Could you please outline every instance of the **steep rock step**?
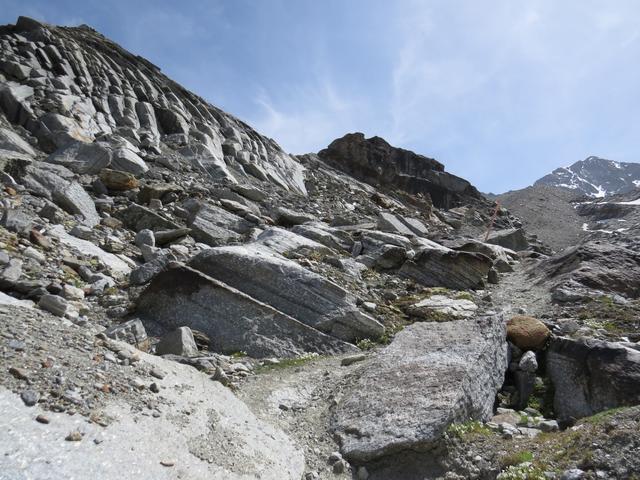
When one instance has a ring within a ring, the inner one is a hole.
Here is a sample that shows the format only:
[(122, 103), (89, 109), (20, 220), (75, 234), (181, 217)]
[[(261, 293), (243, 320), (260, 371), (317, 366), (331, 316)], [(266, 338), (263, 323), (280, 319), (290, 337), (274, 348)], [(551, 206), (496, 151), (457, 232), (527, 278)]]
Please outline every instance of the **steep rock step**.
[(399, 272), (400, 275), (412, 279), (421, 284), (428, 287), (435, 287), (442, 286), (448, 288), (461, 290), (483, 288), (488, 278), (488, 274), (493, 264), (490, 258), (480, 253), (457, 251), (439, 248), (425, 248), (412, 259), (405, 262)]
[(212, 350), (225, 353), (244, 352), (253, 357), (260, 358), (273, 356), (280, 357), (293, 357), (308, 352), (327, 354), (343, 353), (358, 350), (355, 346), (323, 333), (268, 305), (197, 270), (175, 262), (166, 270), (157, 275), (138, 299), (136, 311), (150, 332), (158, 335), (182, 326), (187, 326), (205, 333), (210, 337)]
[[(507, 348), (505, 326), (501, 315), (441, 323), (417, 323), (409, 326), (397, 335), (392, 343), (364, 365), (345, 390), (345, 395), (333, 412), (332, 427), (340, 442), (343, 455), (354, 465), (366, 464), (370, 471), (386, 470), (384, 478), (406, 478), (399, 476), (393, 477), (389, 470), (403, 465), (403, 476), (412, 468), (405, 452), (427, 452), (435, 447), (448, 425), (472, 419), (486, 420), (491, 416), (496, 394), (503, 382), (507, 363)], [(423, 458), (414, 467), (420, 470), (420, 464), (427, 462)]]
[(384, 327), (373, 318), (359, 311), (352, 296), (338, 285), (261, 245), (250, 245), (221, 247), (205, 250), (191, 260), (189, 266), (222, 281), (256, 299), (267, 304), (307, 325), (344, 341), (351, 342), (366, 338), (376, 338), (384, 334)]

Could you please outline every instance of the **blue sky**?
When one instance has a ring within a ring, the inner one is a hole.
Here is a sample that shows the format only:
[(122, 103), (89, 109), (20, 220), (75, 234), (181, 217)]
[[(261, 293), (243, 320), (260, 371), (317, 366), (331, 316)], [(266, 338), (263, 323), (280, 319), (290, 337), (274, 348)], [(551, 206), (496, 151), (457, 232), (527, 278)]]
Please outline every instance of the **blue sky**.
[(137, 0), (0, 0), (0, 23), (13, 23), (21, 13), (57, 24), (75, 25), (86, 23), (133, 52), (149, 59), (175, 80), (278, 141), (288, 151), (296, 154), (319, 150), (346, 132), (361, 131), (368, 136), (379, 135), (396, 145), (439, 159), (451, 172), (471, 180), (480, 190), (497, 192), (524, 187), (554, 168), (594, 155), (621, 161), (640, 161), (640, 3), (634, 0), (591, 1), (587, 0), (365, 0)]

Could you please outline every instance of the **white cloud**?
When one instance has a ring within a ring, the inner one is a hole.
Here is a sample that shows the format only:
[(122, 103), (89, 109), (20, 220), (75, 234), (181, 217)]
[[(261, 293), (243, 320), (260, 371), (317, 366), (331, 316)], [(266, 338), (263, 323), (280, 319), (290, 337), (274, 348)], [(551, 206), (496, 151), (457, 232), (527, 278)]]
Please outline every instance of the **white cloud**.
[(324, 147), (334, 139), (352, 130), (357, 123), (356, 118), (361, 107), (354, 99), (348, 99), (327, 76), (323, 75), (312, 84), (301, 87), (289, 87), (285, 93), (288, 100), (278, 102), (263, 88), (259, 89), (254, 101), (261, 109), (249, 121), (260, 132), (274, 139), (287, 151), (298, 154), (316, 151)]

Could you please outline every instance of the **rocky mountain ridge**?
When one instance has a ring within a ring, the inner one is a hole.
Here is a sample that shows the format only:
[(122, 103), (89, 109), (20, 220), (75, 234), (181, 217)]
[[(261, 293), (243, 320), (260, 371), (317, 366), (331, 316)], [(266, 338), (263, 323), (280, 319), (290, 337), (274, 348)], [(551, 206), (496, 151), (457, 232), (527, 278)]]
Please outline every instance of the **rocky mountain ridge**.
[[(468, 181), (448, 174), (437, 161), (358, 134), (348, 134), (317, 154), (289, 156), (274, 142), (165, 77), (158, 68), (86, 27), (55, 27), (21, 16), (15, 25), (0, 27), (0, 158), (3, 210), (0, 226), (0, 408), (11, 412), (0, 438), (0, 478), (61, 478), (130, 472), (138, 478), (395, 479), (449, 478), (631, 478), (638, 460), (605, 438), (614, 431), (637, 445), (637, 410), (640, 376), (637, 274), (639, 260), (634, 236), (591, 237), (556, 256), (507, 211), (484, 199)], [(605, 439), (588, 463), (572, 454), (555, 458), (544, 441), (578, 437), (585, 428), (577, 419), (615, 407), (622, 408), (617, 426), (595, 426), (588, 431)], [(530, 442), (540, 458), (518, 457), (520, 442)], [(513, 477), (515, 469), (531, 473), (530, 477)]]
[(561, 167), (556, 169), (551, 173), (534, 182), (534, 186), (551, 186), (567, 188), (572, 190), (579, 194), (590, 197), (601, 198), (607, 196), (626, 193), (640, 187), (640, 163), (619, 162), (605, 159), (594, 156), (590, 156), (567, 167)]

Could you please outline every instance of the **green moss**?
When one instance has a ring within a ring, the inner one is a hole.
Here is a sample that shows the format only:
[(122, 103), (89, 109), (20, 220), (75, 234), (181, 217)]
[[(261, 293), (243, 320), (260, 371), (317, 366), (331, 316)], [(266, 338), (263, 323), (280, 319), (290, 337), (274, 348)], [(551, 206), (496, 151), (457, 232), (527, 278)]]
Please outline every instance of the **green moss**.
[(247, 356), (247, 353), (244, 351), (238, 351), (230, 354), (230, 357), (234, 359), (238, 359), (243, 358)]
[(554, 394), (554, 387), (549, 378), (544, 378), (543, 383), (535, 385), (534, 390), (528, 401), (527, 406), (537, 410), (546, 418), (554, 418), (555, 414), (553, 406)]
[(503, 469), (504, 468), (521, 464), (527, 462), (532, 462), (534, 458), (533, 452), (527, 451), (518, 451), (506, 455), (500, 459), (500, 463)]
[(462, 438), (467, 435), (475, 434), (478, 435), (491, 435), (494, 433), (486, 425), (481, 422), (472, 420), (462, 423), (454, 423), (449, 425), (445, 433), (450, 437)]
[(613, 416), (623, 411), (628, 407), (619, 407), (600, 412), (590, 417), (587, 417), (581, 420), (584, 423), (594, 424), (599, 424), (605, 422)]
[(456, 293), (455, 299), (462, 300), (466, 300), (473, 301), (474, 299), (474, 297), (468, 292), (464, 291), (457, 294)]
[(396, 334), (404, 329), (406, 325), (396, 324), (392, 324), (394, 325), (386, 326), (384, 334), (376, 341), (380, 344), (385, 345), (390, 344)]
[(281, 359), (278, 363), (258, 366), (254, 371), (256, 374), (269, 372), (276, 370), (292, 368), (301, 366), (318, 359), (322, 357), (317, 354), (307, 354), (299, 357)]
[(364, 339), (356, 342), (356, 346), (362, 350), (369, 350), (373, 348), (377, 345), (377, 343), (369, 339)]

